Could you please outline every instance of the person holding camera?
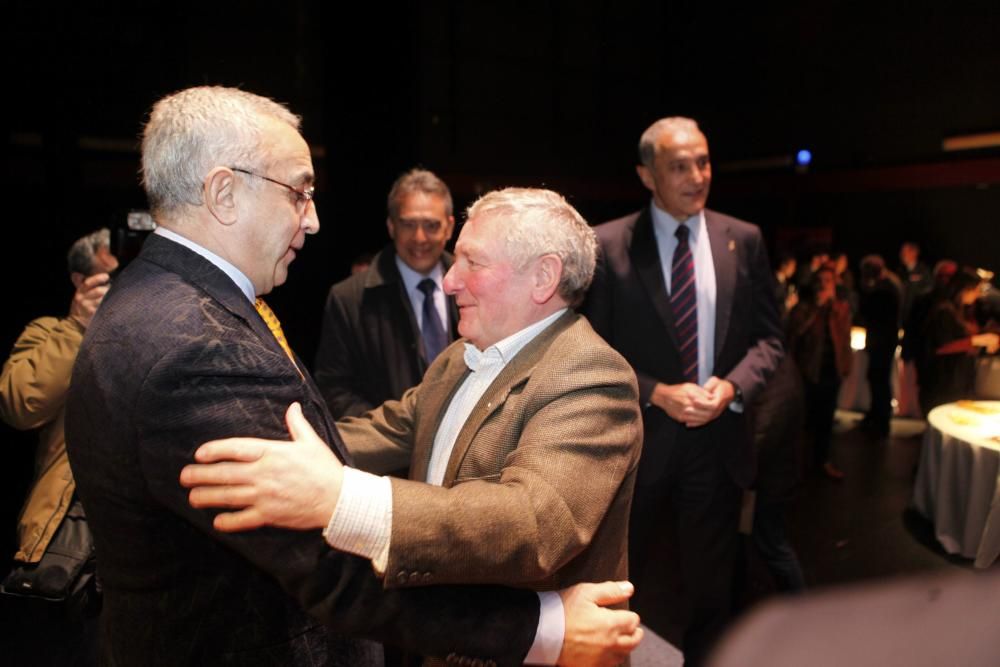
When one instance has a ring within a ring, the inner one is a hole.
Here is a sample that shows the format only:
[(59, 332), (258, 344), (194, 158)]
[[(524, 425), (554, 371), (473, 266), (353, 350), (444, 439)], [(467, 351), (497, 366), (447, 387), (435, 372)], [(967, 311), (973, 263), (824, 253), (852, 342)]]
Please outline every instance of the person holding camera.
[[(118, 259), (111, 253), (109, 229), (99, 229), (75, 241), (68, 252), (68, 272), (75, 291), (66, 317), (40, 317), (30, 322), (16, 342), (0, 376), (0, 415), (5, 423), (19, 430), (37, 429), (39, 434), (33, 482), (18, 521), (14, 567), (3, 581), (2, 590), (6, 595), (65, 603), (53, 605), (8, 600), (8, 604), (18, 606), (22, 623), (35, 618), (31, 610), (42, 610), (47, 637), (61, 640), (44, 643), (54, 650), (68, 650), (86, 644), (85, 620), (96, 603), (92, 547), (83, 512), (75, 496), (75, 484), (67, 456), (64, 429), (65, 406), (73, 365), (87, 328), (109, 288), (110, 276), (118, 267)], [(43, 651), (36, 641), (31, 651)]]

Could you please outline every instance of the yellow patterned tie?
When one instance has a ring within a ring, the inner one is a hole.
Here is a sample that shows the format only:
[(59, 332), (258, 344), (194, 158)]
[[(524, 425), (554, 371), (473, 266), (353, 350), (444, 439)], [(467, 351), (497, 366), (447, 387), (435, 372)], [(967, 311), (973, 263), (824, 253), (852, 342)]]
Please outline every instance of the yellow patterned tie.
[(268, 305), (262, 299), (257, 298), (255, 302), (255, 308), (268, 327), (272, 334), (294, 365), (301, 375), (301, 371), (295, 362), (294, 356), (290, 347), (287, 342), (279, 321), (277, 317)]

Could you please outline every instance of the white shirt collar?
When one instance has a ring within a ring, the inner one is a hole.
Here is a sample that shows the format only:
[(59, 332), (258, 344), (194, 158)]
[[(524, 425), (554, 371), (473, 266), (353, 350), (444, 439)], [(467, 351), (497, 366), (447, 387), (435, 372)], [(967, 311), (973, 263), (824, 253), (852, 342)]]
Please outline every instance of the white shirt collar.
[(563, 308), (498, 342), (481, 352), (469, 342), (465, 342), (465, 360), (470, 369), (476, 371), (482, 368), (482, 364), (491, 365), (498, 362), (504, 366), (513, 359), (521, 349), (557, 320), (569, 308)]
[(417, 285), (425, 278), (429, 277), (435, 281), (439, 289), (442, 289), (443, 273), (442, 265), (440, 259), (428, 274), (424, 275), (416, 271), (406, 264), (397, 253), (394, 258), (405, 286), (408, 293), (418, 291)]
[(254, 287), (249, 278), (231, 263), (191, 240), (177, 233), (162, 226), (157, 226), (153, 233), (164, 237), (181, 245), (202, 256), (226, 274), (244, 294), (251, 303), (255, 302), (256, 296)]
[[(673, 239), (678, 228), (682, 223), (667, 212), (659, 208), (654, 201), (650, 206), (653, 223), (665, 237), (663, 238)], [(697, 243), (702, 231), (705, 226), (705, 217), (704, 208), (695, 215), (688, 218), (683, 224), (686, 224), (689, 229), (690, 234), (689, 238), (692, 243)]]

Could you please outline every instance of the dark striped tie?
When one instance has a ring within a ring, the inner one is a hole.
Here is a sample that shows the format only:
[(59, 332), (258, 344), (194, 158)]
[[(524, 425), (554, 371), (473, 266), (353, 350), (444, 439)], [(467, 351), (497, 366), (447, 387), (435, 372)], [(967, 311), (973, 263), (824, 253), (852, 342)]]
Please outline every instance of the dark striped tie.
[(675, 232), (678, 242), (673, 256), (671, 276), (671, 292), (670, 299), (678, 341), (684, 381), (698, 384), (698, 346), (697, 297), (693, 255), (688, 240), (690, 229), (682, 223)]

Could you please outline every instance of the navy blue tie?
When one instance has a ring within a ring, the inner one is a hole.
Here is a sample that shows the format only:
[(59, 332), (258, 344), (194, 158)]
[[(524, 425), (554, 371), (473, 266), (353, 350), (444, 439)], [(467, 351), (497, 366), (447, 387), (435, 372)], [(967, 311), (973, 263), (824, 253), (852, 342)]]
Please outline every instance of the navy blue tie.
[(671, 292), (670, 299), (678, 341), (684, 380), (698, 385), (697, 298), (693, 256), (688, 240), (690, 229), (682, 223), (675, 232), (678, 242), (673, 256), (671, 276)]
[(422, 329), (421, 333), (426, 361), (429, 365), (448, 344), (448, 338), (435, 305), (433, 296), (437, 286), (434, 280), (430, 278), (425, 278), (418, 284), (418, 288), (424, 295), (422, 311)]

